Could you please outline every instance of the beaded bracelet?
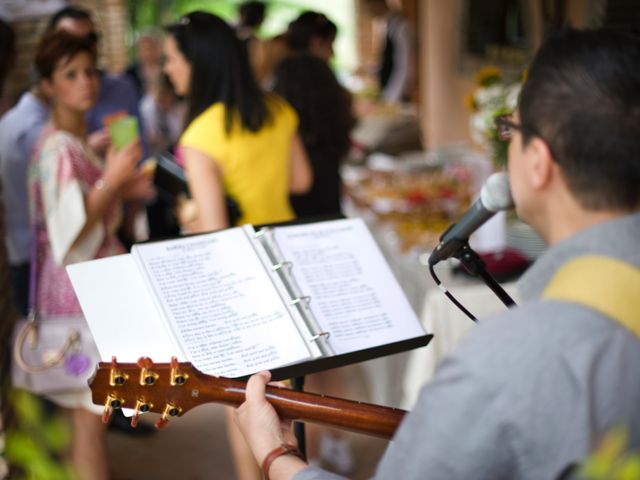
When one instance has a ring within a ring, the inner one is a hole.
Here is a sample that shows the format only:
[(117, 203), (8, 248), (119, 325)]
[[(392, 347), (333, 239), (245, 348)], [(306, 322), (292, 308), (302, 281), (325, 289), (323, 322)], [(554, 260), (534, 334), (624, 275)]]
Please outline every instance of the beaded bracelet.
[(268, 473), (271, 465), (275, 459), (283, 455), (289, 454), (294, 455), (303, 460), (304, 460), (304, 456), (300, 450), (296, 446), (289, 444), (283, 444), (269, 452), (263, 461), (261, 466), (263, 475), (265, 480), (269, 480), (269, 475)]

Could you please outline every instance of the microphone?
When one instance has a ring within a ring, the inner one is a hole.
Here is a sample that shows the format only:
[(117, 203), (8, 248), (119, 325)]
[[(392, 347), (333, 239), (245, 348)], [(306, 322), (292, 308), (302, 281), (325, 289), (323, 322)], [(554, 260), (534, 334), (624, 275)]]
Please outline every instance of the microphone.
[(480, 197), (463, 216), (459, 222), (450, 226), (441, 237), (439, 245), (434, 249), (429, 258), (428, 262), (431, 267), (441, 261), (456, 255), (459, 250), (466, 244), (470, 235), (499, 211), (510, 209), (514, 206), (509, 184), (508, 175), (503, 172), (492, 174), (486, 181), (481, 190)]

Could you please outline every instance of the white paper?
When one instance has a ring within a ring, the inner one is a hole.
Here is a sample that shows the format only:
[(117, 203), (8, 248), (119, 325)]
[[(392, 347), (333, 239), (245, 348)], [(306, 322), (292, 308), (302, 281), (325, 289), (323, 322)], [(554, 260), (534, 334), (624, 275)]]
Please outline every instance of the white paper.
[(153, 289), (175, 337), (193, 364), (204, 373), (233, 377), (250, 374), (260, 370), (274, 368), (309, 358), (311, 354), (289, 315), (288, 309), (256, 253), (250, 240), (240, 227), (215, 233), (133, 246), (133, 252)]
[(103, 361), (111, 361), (112, 356), (116, 356), (119, 362), (136, 362), (141, 356), (146, 356), (158, 363), (169, 362), (172, 356), (177, 356), (180, 361), (186, 360), (177, 344), (173, 342), (162, 320), (160, 312), (156, 309), (135, 262), (130, 255), (126, 254), (71, 265), (67, 266), (67, 271)]
[(274, 228), (275, 238), (283, 257), (293, 263), (292, 273), (303, 293), (311, 297), (310, 307), (323, 330), (330, 333), (329, 342), (337, 354), (360, 350), (421, 336), (424, 332), (417, 318), (365, 224), (359, 219), (341, 220)]

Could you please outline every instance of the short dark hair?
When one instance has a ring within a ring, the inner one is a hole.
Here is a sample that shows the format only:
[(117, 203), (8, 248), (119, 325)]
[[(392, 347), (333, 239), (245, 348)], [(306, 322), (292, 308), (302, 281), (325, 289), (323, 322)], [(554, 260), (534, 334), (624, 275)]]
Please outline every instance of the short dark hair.
[(312, 38), (319, 38), (326, 41), (333, 41), (337, 34), (337, 28), (335, 24), (323, 14), (312, 11), (305, 11), (296, 19), (289, 24), (286, 35), (288, 45), (291, 50), (295, 52), (307, 52), (309, 51)]
[(67, 59), (71, 59), (79, 53), (84, 52), (88, 53), (95, 62), (96, 60), (96, 53), (95, 48), (89, 39), (78, 37), (64, 31), (52, 31), (44, 34), (40, 41), (35, 57), (35, 65), (38, 73), (41, 78), (50, 79), (60, 61)]
[(90, 12), (78, 6), (71, 5), (62, 8), (52, 15), (49, 21), (48, 25), (47, 30), (55, 30), (62, 19), (66, 18), (70, 18), (76, 20), (94, 22)]
[(188, 99), (187, 125), (210, 106), (221, 101), (226, 107), (225, 127), (228, 134), (231, 130), (234, 117), (238, 115), (243, 128), (254, 132), (259, 130), (270, 117), (265, 96), (255, 80), (249, 62), (247, 51), (232, 28), (223, 20), (213, 14), (197, 11), (188, 14), (177, 23), (165, 28), (166, 32), (174, 38), (179, 49), (191, 66), (191, 75)]
[(239, 6), (239, 13), (242, 26), (253, 27), (257, 27), (261, 25), (264, 20), (265, 14), (265, 4), (261, 1), (246, 1)]
[(338, 82), (327, 63), (314, 55), (303, 54), (292, 56), (282, 61), (275, 70), (274, 91), (290, 103), (298, 114), (300, 121), (299, 130), (304, 144), (307, 150), (323, 154), (323, 160), (338, 163), (347, 154), (350, 144), (350, 131), (356, 122), (351, 112), (351, 96)]
[(584, 30), (566, 29), (549, 38), (540, 48), (531, 65), (519, 99), (519, 113), (523, 130), (522, 141), (525, 146), (535, 135), (545, 140), (562, 171), (569, 188), (579, 203), (585, 208), (593, 210), (634, 210), (640, 205), (640, 39), (629, 34), (603, 30)]

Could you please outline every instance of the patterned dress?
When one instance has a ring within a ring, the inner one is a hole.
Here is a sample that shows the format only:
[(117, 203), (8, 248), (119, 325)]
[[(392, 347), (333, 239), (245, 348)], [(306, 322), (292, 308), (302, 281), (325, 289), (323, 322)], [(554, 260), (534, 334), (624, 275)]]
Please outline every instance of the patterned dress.
[(69, 264), (124, 253), (124, 248), (115, 236), (121, 221), (121, 205), (115, 200), (107, 209), (106, 213), (80, 241), (75, 241), (86, 222), (85, 197), (102, 174), (102, 164), (84, 140), (65, 131), (57, 130), (49, 124), (44, 129), (34, 152), (29, 175), (31, 218), (36, 220), (37, 258), (36, 306), (38, 312), (51, 315), (64, 314), (81, 314), (81, 310), (65, 268)]

